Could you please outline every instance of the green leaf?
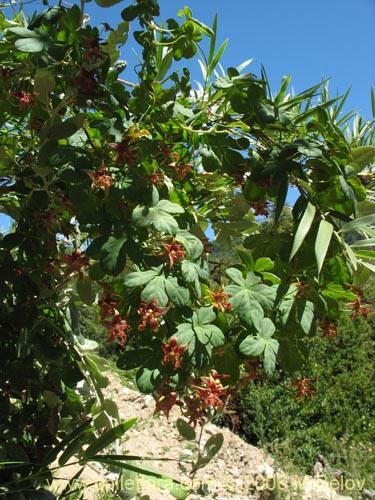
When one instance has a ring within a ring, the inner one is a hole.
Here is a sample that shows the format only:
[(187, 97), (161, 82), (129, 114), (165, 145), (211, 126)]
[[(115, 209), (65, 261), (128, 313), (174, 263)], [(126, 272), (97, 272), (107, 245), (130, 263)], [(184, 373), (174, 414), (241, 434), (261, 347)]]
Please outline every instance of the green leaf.
[(106, 273), (111, 275), (116, 276), (121, 273), (125, 266), (126, 260), (126, 244), (127, 238), (125, 237), (117, 238), (113, 236), (109, 236), (107, 240), (104, 244), (101, 249), (101, 256), (100, 263), (102, 268)]
[(371, 214), (360, 218), (358, 218), (344, 224), (339, 231), (339, 233), (343, 232), (343, 233), (361, 229), (366, 226), (373, 225), (375, 225), (375, 214)]
[(96, 454), (104, 450), (108, 446), (118, 439), (120, 439), (136, 422), (138, 418), (134, 418), (122, 423), (121, 423), (105, 432), (86, 449), (84, 456), (84, 460), (91, 458)]
[(317, 262), (318, 270), (318, 274), (320, 273), (323, 263), (329, 247), (334, 228), (333, 228), (332, 224), (325, 220), (322, 220), (320, 223), (315, 243), (315, 254)]
[(247, 336), (241, 343), (239, 347), (241, 353), (245, 355), (245, 356), (254, 357), (258, 356), (262, 354), (264, 350), (266, 345), (265, 340), (258, 336)]
[(148, 302), (154, 299), (156, 299), (158, 306), (166, 306), (170, 299), (173, 303), (180, 306), (189, 305), (190, 301), (189, 291), (183, 286), (179, 282), (176, 277), (169, 276), (167, 277), (161, 273), (162, 266), (142, 272), (133, 272), (125, 276), (124, 281), (125, 286), (130, 287), (140, 286), (146, 284), (145, 288), (141, 291), (141, 297)]
[(154, 357), (150, 361), (150, 363), (145, 366), (142, 366), (137, 372), (136, 377), (136, 381), (138, 388), (141, 392), (145, 394), (149, 394), (155, 391), (162, 381), (162, 376), (160, 370), (157, 366), (157, 361)]
[(201, 240), (192, 234), (188, 231), (184, 230), (179, 230), (176, 235), (175, 239), (184, 246), (188, 253), (189, 259), (194, 261), (200, 258), (202, 254), (203, 250), (203, 244)]
[(194, 312), (190, 323), (182, 323), (177, 326), (176, 336), (180, 345), (188, 345), (188, 351), (192, 364), (200, 368), (205, 367), (211, 359), (213, 347), (223, 346), (225, 338), (223, 332), (215, 325), (210, 322), (215, 320), (216, 316), (212, 307), (203, 307), (196, 313)]
[(266, 257), (261, 257), (256, 260), (254, 264), (254, 269), (252, 269), (256, 272), (260, 272), (261, 273), (265, 271), (269, 271), (273, 269), (275, 265), (273, 261), (270, 258)]
[(89, 306), (91, 306), (93, 302), (93, 292), (91, 279), (87, 278), (81, 278), (83, 279), (78, 279), (76, 282), (76, 290), (79, 296), (83, 303)]
[(57, 457), (63, 450), (75, 445), (78, 439), (79, 443), (81, 438), (90, 428), (92, 423), (92, 419), (90, 418), (84, 422), (66, 436), (49, 451), (45, 456), (43, 460), (43, 466), (47, 466), (51, 464), (55, 461)]
[(179, 229), (177, 221), (169, 214), (179, 214), (184, 213), (184, 209), (180, 205), (173, 203), (168, 200), (160, 200), (155, 206), (149, 207), (138, 205), (133, 211), (132, 218), (135, 224), (140, 227), (145, 227), (153, 225), (155, 229), (161, 232), (173, 235), (175, 235)]
[(128, 273), (124, 278), (124, 282), (125, 286), (130, 287), (135, 287), (144, 285), (149, 282), (156, 277), (160, 275), (162, 269), (162, 266), (145, 271), (140, 271)]
[(162, 307), (167, 305), (168, 301), (168, 295), (166, 291), (165, 282), (166, 284), (166, 279), (164, 275), (160, 275), (150, 280), (146, 286), (141, 293), (141, 297), (149, 303), (156, 298), (157, 305)]
[(213, 459), (216, 454), (220, 451), (224, 442), (224, 438), (223, 434), (219, 433), (210, 437), (206, 442), (203, 449), (203, 455), (211, 460)]
[(293, 245), (289, 260), (293, 260), (292, 259), (298, 251), (306, 237), (306, 236), (309, 231), (314, 220), (315, 215), (316, 211), (316, 207), (309, 202), (308, 201), (306, 209), (297, 229), (293, 243)]
[(350, 165), (356, 170), (356, 173), (359, 173), (367, 167), (371, 167), (375, 161), (375, 146), (361, 146), (356, 148), (352, 148), (351, 152), (352, 156), (352, 161), (350, 161)]
[(197, 314), (193, 319), (193, 325), (206, 325), (211, 323), (216, 320), (216, 315), (213, 309), (214, 308), (210, 306), (208, 307), (203, 307), (199, 309)]
[(52, 42), (47, 33), (39, 30), (30, 30), (26, 28), (21, 28), (17, 27), (15, 28), (10, 28), (6, 30), (6, 37), (10, 32), (11, 36), (13, 34), (19, 37), (14, 44), (16, 48), (22, 52), (31, 53), (36, 53), (41, 52), (48, 49)]
[(65, 399), (64, 403), (64, 407), (69, 408), (69, 411), (77, 413), (80, 413), (84, 411), (84, 405), (79, 395), (72, 389), (67, 386), (65, 388), (66, 401)]
[(172, 303), (176, 305), (183, 306), (189, 305), (190, 301), (189, 291), (183, 286), (179, 283), (176, 277), (169, 276), (165, 282), (165, 290)]
[[(130, 27), (129, 23), (125, 21), (121, 21), (115, 30), (111, 31), (105, 41), (102, 45), (102, 51), (109, 55), (111, 64), (117, 63), (120, 54), (120, 52), (117, 46), (125, 44), (128, 37), (129, 27)], [(118, 72), (117, 64), (116, 65), (116, 69)]]
[(192, 441), (196, 439), (196, 432), (193, 427), (187, 423), (184, 419), (180, 418), (178, 418), (176, 422), (176, 426), (179, 433), (183, 438), (189, 441)]
[(125, 21), (130, 22), (134, 20), (138, 15), (140, 12), (140, 6), (139, 4), (137, 5), (131, 5), (126, 8), (121, 12), (121, 16)]
[(261, 283), (261, 279), (250, 271), (245, 281), (240, 271), (234, 268), (230, 268), (226, 272), (230, 279), (236, 283), (235, 285), (227, 285), (224, 291), (232, 296), (227, 300), (238, 313), (240, 318), (244, 320), (248, 325), (252, 325), (256, 315), (264, 316), (263, 311), (270, 311), (273, 307), (277, 289), (273, 286), (268, 286)]
[(223, 76), (216, 79), (213, 84), (214, 88), (219, 89), (227, 89), (233, 87), (234, 84), (232, 79), (230, 77), (226, 76)]
[(95, 3), (101, 7), (110, 7), (117, 4), (118, 3), (119, 3), (123, 0), (95, 0)]
[(143, 348), (137, 348), (139, 349), (126, 351), (120, 354), (116, 363), (117, 367), (123, 370), (131, 370), (139, 367), (150, 362), (154, 355), (154, 352), (149, 349)]
[(49, 94), (54, 90), (56, 82), (54, 76), (52, 72), (46, 68), (39, 68), (35, 74), (34, 83), (34, 90), (37, 94), (37, 100), (47, 106), (50, 98)]
[(359, 240), (351, 244), (351, 247), (354, 248), (361, 248), (371, 246), (375, 246), (375, 238), (371, 238), (367, 239)]
[(203, 146), (201, 150), (200, 149), (200, 153), (202, 160), (202, 165), (204, 169), (208, 172), (213, 172), (220, 169), (221, 167), (221, 161), (212, 148), (210, 148)]
[(271, 338), (275, 331), (275, 327), (271, 319), (261, 317), (257, 314), (254, 319), (254, 325), (258, 331), (257, 336), (248, 336), (240, 343), (239, 348), (242, 353), (246, 356), (252, 357), (256, 357), (263, 354), (263, 363), (266, 374), (271, 375), (275, 369), (276, 363), (276, 356), (279, 346), (278, 340)]

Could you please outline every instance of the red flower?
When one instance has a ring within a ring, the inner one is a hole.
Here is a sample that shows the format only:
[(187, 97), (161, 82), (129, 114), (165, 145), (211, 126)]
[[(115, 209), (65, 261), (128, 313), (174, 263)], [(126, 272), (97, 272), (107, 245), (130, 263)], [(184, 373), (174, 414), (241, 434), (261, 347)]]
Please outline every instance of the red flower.
[(156, 185), (161, 186), (164, 184), (164, 174), (160, 171), (157, 170), (152, 173), (150, 178), (152, 183), (152, 184)]
[(120, 300), (114, 296), (114, 292), (106, 288), (104, 289), (101, 299), (97, 302), (101, 310), (101, 320), (105, 319), (108, 315), (115, 316), (119, 316), (120, 313), (117, 309)]
[(267, 217), (269, 216), (269, 212), (267, 208), (269, 204), (270, 203), (266, 201), (268, 200), (262, 200), (260, 201), (255, 202), (251, 202), (250, 201), (249, 206), (254, 209), (254, 215), (257, 216), (263, 216)]
[(185, 411), (183, 411), (183, 415), (189, 419), (188, 423), (190, 424), (192, 423), (195, 427), (198, 423), (203, 424), (206, 410), (203, 406), (202, 400), (199, 398), (198, 393), (194, 395), (189, 395), (184, 398), (184, 402), (186, 407)]
[(191, 165), (183, 162), (178, 152), (174, 151), (163, 141), (160, 145), (160, 151), (154, 156), (161, 156), (163, 164), (173, 170), (170, 173), (171, 176), (176, 178), (179, 180), (183, 180), (185, 177), (187, 172), (193, 172), (193, 169)]
[(169, 261), (169, 267), (172, 268), (175, 262), (184, 259), (185, 255), (185, 248), (174, 240), (169, 244), (163, 244), (164, 249), (165, 248)]
[(223, 313), (232, 309), (232, 305), (225, 300), (230, 297), (231, 297), (231, 295), (227, 293), (224, 292), (222, 288), (216, 292), (214, 292), (210, 290), (208, 292), (211, 298), (211, 302), (213, 306), (215, 308)]
[(202, 402), (204, 408), (207, 408), (209, 406), (218, 407), (222, 407), (224, 404), (229, 386), (223, 386), (220, 380), (222, 378), (227, 378), (227, 375), (220, 375), (213, 369), (208, 377), (201, 377), (200, 379), (204, 385), (203, 387), (197, 386), (192, 386), (196, 389), (199, 398)]
[(319, 327), (322, 331), (321, 339), (328, 336), (334, 339), (335, 339), (338, 333), (338, 330), (337, 321), (332, 321), (326, 320), (324, 321), (319, 323)]
[(163, 365), (170, 363), (173, 365), (173, 369), (176, 370), (181, 367), (181, 358), (183, 354), (187, 351), (188, 347), (187, 345), (178, 345), (177, 339), (174, 335), (168, 343), (163, 343), (162, 348), (164, 355), (162, 362)]
[(241, 387), (245, 387), (248, 383), (256, 378), (259, 374), (259, 372), (260, 364), (258, 360), (253, 361), (245, 360), (243, 364), (244, 364), (245, 368), (248, 373), (248, 375), (244, 377), (241, 381)]
[(153, 393), (153, 396), (156, 402), (154, 414), (155, 415), (162, 412), (169, 418), (169, 414), (174, 405), (183, 406), (183, 402), (177, 399), (177, 394), (168, 383), (164, 383), (158, 390)]
[(115, 166), (120, 166), (124, 164), (130, 166), (138, 161), (138, 156), (133, 145), (131, 144), (129, 139), (125, 138), (127, 139), (123, 139), (121, 143), (110, 143), (107, 145), (117, 152), (117, 158), (115, 162)]
[(299, 281), (296, 283), (292, 283), (299, 288), (295, 296), (294, 295), (294, 299), (301, 297), (308, 298), (308, 292), (307, 290), (310, 285), (311, 284), (307, 281)]
[(346, 304), (344, 305), (349, 306), (350, 306), (354, 308), (352, 315), (350, 316), (353, 321), (355, 319), (360, 315), (364, 316), (367, 319), (368, 316), (370, 311), (369, 308), (363, 306), (362, 304), (368, 304), (372, 303), (368, 301), (363, 299), (363, 292), (357, 288), (352, 285), (350, 285), (354, 294), (358, 297), (353, 301)]
[(84, 67), (80, 67), (78, 76), (73, 80), (73, 84), (78, 87), (80, 92), (84, 94), (91, 95), (96, 95), (98, 91), (97, 88), (98, 81), (96, 75), (96, 70), (87, 71)]
[(141, 319), (139, 323), (138, 330), (143, 331), (148, 324), (150, 326), (154, 333), (157, 333), (159, 329), (158, 318), (162, 316), (168, 309), (167, 307), (156, 307), (156, 299), (151, 300), (148, 304), (144, 299), (141, 299), (141, 303), (137, 311), (140, 316), (141, 314)]
[(71, 255), (67, 254), (62, 255), (62, 260), (67, 266), (64, 272), (64, 276), (68, 276), (74, 272), (78, 272), (79, 277), (83, 279), (85, 269), (89, 264), (89, 258), (79, 249), (75, 249)]
[(292, 378), (292, 381), (293, 385), (297, 386), (298, 390), (294, 397), (292, 398), (300, 400), (297, 402), (302, 402), (302, 400), (307, 396), (310, 400), (314, 399), (314, 392), (316, 391), (316, 387), (310, 385), (316, 382), (316, 379), (310, 379), (302, 377), (301, 378), (301, 379), (296, 378)]
[(38, 95), (38, 93), (36, 92), (31, 93), (21, 90), (19, 93), (19, 107), (21, 110), (26, 108), (28, 109), (36, 105), (35, 99)]
[(114, 341), (117, 337), (120, 341), (120, 345), (124, 347), (127, 339), (126, 331), (132, 331), (130, 326), (125, 319), (121, 319), (121, 315), (117, 315), (111, 320), (103, 322), (104, 326), (111, 332), (110, 334), (109, 341)]
[(86, 172), (89, 176), (91, 178), (92, 182), (91, 188), (92, 190), (96, 188), (106, 191), (113, 185), (114, 181), (111, 175), (107, 174), (105, 168), (103, 161), (97, 172), (94, 172), (88, 169)]

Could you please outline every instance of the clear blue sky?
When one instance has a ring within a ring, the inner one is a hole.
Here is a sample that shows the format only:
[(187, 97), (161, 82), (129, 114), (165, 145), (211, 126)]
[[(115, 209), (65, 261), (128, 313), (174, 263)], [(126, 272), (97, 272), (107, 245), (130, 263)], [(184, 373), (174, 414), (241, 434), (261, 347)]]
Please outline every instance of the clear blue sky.
[[(351, 84), (352, 89), (346, 110), (355, 109), (367, 118), (372, 118), (370, 99), (370, 86), (375, 87), (375, 0), (316, 0), (309, 2), (302, 0), (160, 0), (162, 18), (175, 17), (179, 9), (186, 5), (190, 7), (195, 18), (211, 25), (215, 12), (219, 15), (219, 40), (230, 39), (223, 61), (225, 67), (236, 66), (248, 58), (254, 58), (250, 71), (259, 75), (261, 63), (265, 66), (273, 90), (276, 90), (282, 77), (291, 73), (293, 86), (296, 91), (302, 91), (325, 78), (330, 78), (330, 93), (334, 95), (344, 93)], [(132, 2), (125, 0), (110, 8), (100, 8), (92, 1), (86, 5), (86, 10), (91, 16), (91, 23), (107, 22), (114, 27), (120, 19), (121, 10)], [(131, 36), (121, 56), (130, 62), (134, 61), (131, 48), (140, 49)], [(200, 71), (197, 63), (191, 65), (193, 77), (199, 79)], [(131, 76), (131, 63), (125, 75)]]

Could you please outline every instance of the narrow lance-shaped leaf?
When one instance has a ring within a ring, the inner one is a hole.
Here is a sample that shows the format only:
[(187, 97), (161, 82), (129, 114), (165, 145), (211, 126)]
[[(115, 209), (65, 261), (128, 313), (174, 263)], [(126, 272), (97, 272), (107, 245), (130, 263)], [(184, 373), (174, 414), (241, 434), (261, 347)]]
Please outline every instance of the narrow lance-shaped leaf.
[(111, 444), (116, 440), (122, 437), (124, 433), (128, 430), (134, 425), (138, 418), (133, 418), (110, 429), (103, 434), (86, 449), (85, 454), (85, 460), (93, 456)]
[(306, 237), (310, 229), (314, 219), (316, 211), (316, 207), (309, 202), (308, 203), (306, 209), (297, 229), (295, 236), (291, 253), (290, 260), (293, 258), (298, 251)]
[(370, 225), (375, 225), (375, 217), (374, 213), (369, 215), (365, 216), (351, 221), (344, 224), (339, 231), (339, 233), (342, 232), (342, 233), (349, 232), (359, 229), (361, 229), (365, 226)]
[(322, 220), (320, 223), (317, 236), (315, 243), (315, 253), (318, 269), (318, 273), (320, 273), (323, 263), (329, 247), (333, 231), (333, 227), (332, 224), (325, 220)]

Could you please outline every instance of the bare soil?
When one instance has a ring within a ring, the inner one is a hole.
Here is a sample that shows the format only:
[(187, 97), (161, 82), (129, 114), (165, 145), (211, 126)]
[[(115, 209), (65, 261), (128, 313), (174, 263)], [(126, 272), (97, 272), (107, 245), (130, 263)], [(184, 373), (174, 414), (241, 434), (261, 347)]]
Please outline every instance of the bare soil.
[[(195, 490), (188, 498), (194, 500), (201, 498), (208, 500), (237, 500), (281, 498), (264, 491), (265, 487), (273, 486), (273, 479), (267, 475), (277, 471), (272, 458), (263, 451), (247, 443), (228, 429), (221, 428), (211, 423), (204, 425), (200, 443), (182, 439), (176, 427), (176, 420), (182, 417), (179, 408), (173, 408), (168, 420), (163, 414), (154, 415), (155, 403), (152, 396), (144, 395), (123, 385), (119, 378), (111, 373), (109, 377), (110, 382), (105, 392), (106, 398), (114, 401), (118, 406), (121, 420), (125, 421), (137, 417), (137, 422), (126, 434), (126, 439), (111, 453), (118, 453), (140, 457), (147, 457), (152, 460), (132, 462), (139, 467), (147, 466), (156, 469), (166, 476), (182, 482)], [(79, 480), (84, 484), (84, 500), (93, 500), (119, 498), (126, 500), (130, 498), (132, 487), (136, 485), (142, 500), (170, 500), (174, 498), (167, 489), (172, 484), (164, 480), (146, 480), (144, 476), (131, 475), (124, 478), (121, 486), (116, 474), (105, 469), (99, 463), (86, 467)], [(202, 450), (205, 443), (210, 437), (219, 433), (223, 435), (224, 443), (218, 454), (203, 468), (198, 470), (194, 476), (191, 475), (192, 465), (198, 457), (198, 446)], [(339, 495), (324, 484), (320, 493), (317, 489), (318, 485), (311, 479), (312, 483), (304, 487), (304, 491), (294, 491), (297, 498), (326, 500), (331, 499), (340, 500)], [(54, 484), (54, 489), (61, 489), (74, 475), (80, 469), (75, 464), (59, 471), (58, 478)], [(115, 497), (107, 495), (109, 491), (118, 493)], [(287, 476), (279, 471), (282, 482)]]

